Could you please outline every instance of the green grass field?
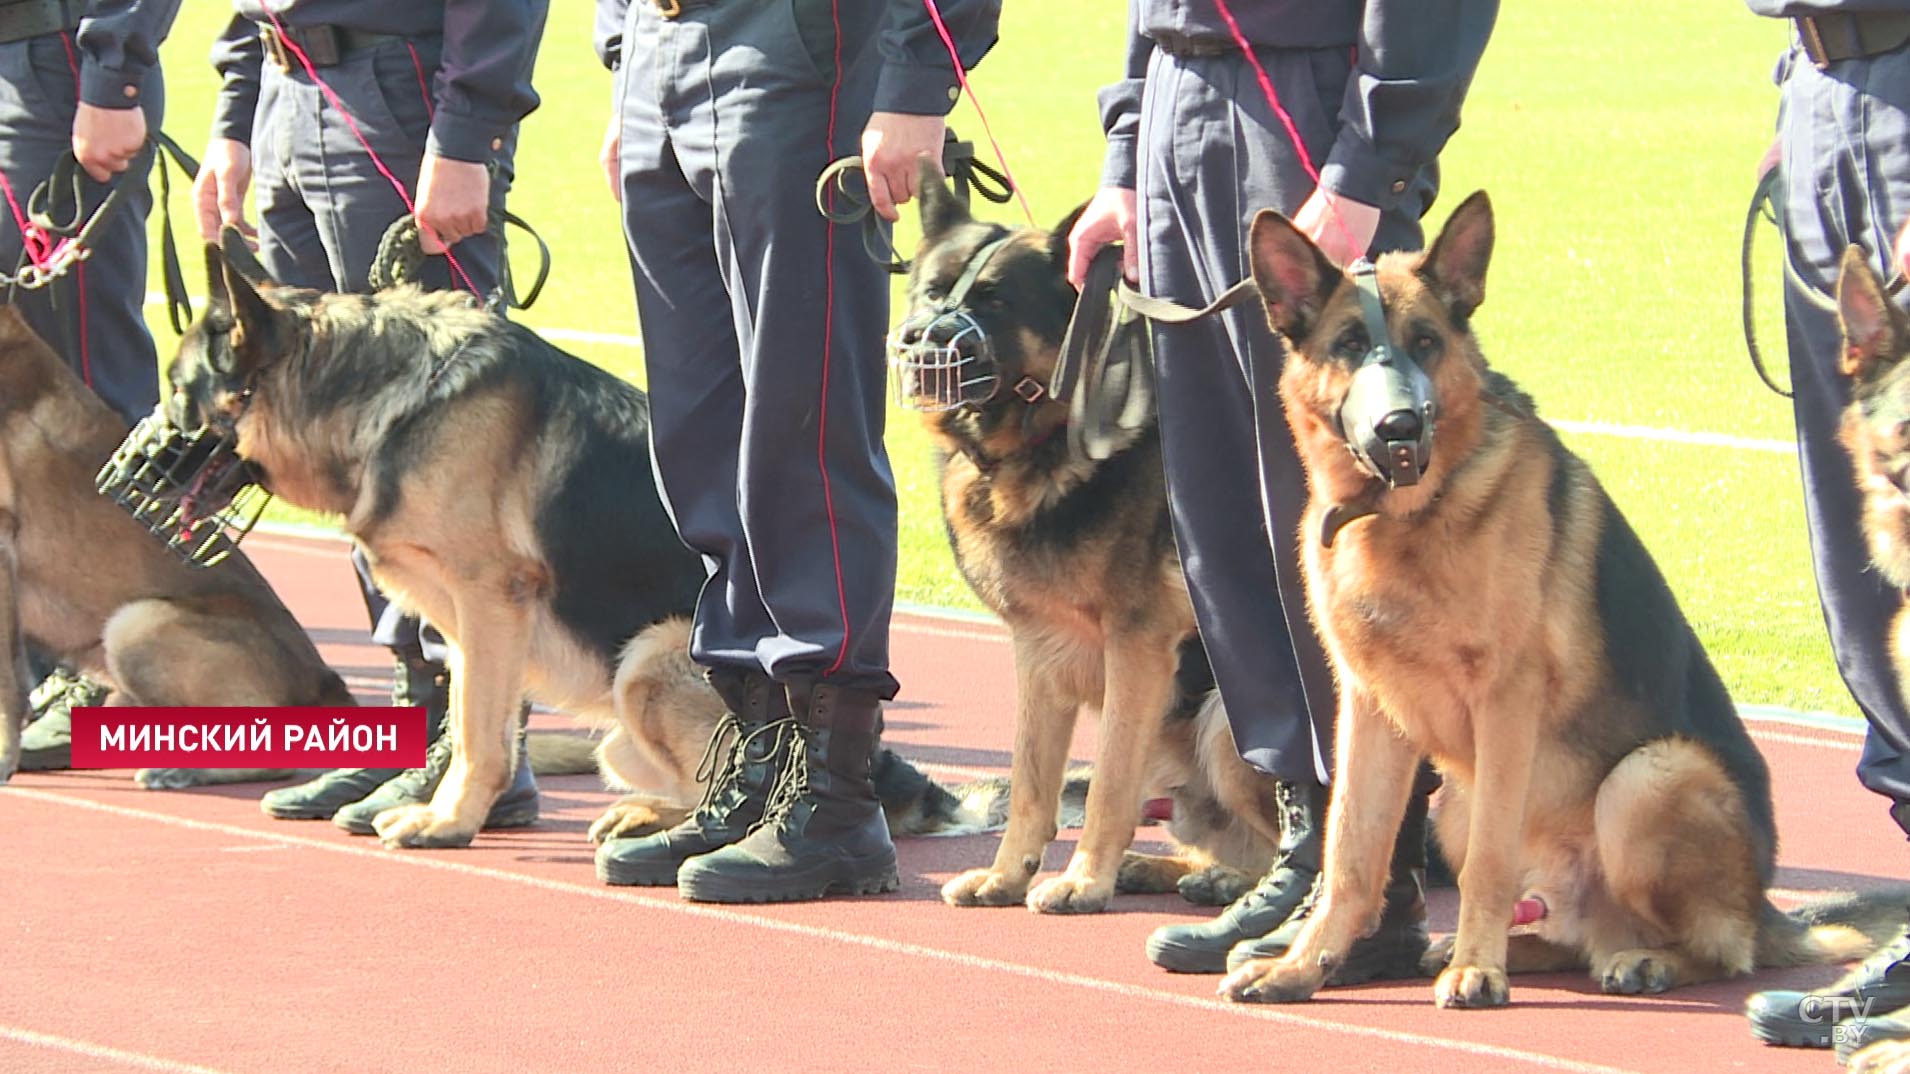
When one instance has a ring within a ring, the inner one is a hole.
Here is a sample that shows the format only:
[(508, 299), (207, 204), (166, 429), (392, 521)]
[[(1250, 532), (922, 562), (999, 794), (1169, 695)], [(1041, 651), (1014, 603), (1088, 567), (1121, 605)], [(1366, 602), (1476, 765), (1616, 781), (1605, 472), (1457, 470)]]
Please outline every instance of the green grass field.
[[(1489, 188), (1497, 210), (1499, 240), (1487, 302), (1476, 323), (1490, 358), (1534, 393), (1550, 418), (1774, 440), (1791, 438), (1789, 404), (1758, 385), (1745, 359), (1738, 326), (1737, 247), (1755, 164), (1770, 140), (1778, 97), (1768, 75), (1785, 41), (1784, 28), (1733, 3), (1674, 5), (1631, 0), (1599, 4), (1529, 0), (1506, 4), (1444, 167), (1445, 192), (1429, 223), (1435, 227), (1468, 190)], [(1586, 434), (1568, 439), (1592, 464), (1655, 553), (1739, 700), (1854, 715), (1831, 661), (1809, 571), (1796, 464), (1790, 455)], [(524, 320), (539, 327), (634, 335), (636, 326), (616, 207), (606, 195), (594, 158), (609, 108), (609, 78), (589, 50), (590, 3), (555, 2), (535, 79), (544, 105), (524, 124), (513, 207), (539, 228), (557, 253), (551, 288)], [(1040, 223), (1048, 225), (1093, 192), (1102, 149), (1093, 93), (1119, 70), (1125, 6), (1110, 0), (1051, 0), (1006, 4), (1001, 43), (976, 74), (975, 86)], [(902, 600), (974, 609), (945, 549), (925, 443), (911, 415), (895, 414), (889, 435), (903, 509)], [(187, 4), (166, 47), (171, 132), (190, 148), (204, 143), (215, 80), (204, 58), (225, 5)], [(567, 344), (591, 360), (640, 381), (640, 352), (620, 344)], [(1780, 348), (1773, 261), (1763, 272), (1767, 345)], [(966, 102), (952, 119), (964, 136), (981, 139), (981, 126)], [(1017, 207), (982, 207), (1012, 223)], [(164, 351), (171, 332), (156, 321)]]

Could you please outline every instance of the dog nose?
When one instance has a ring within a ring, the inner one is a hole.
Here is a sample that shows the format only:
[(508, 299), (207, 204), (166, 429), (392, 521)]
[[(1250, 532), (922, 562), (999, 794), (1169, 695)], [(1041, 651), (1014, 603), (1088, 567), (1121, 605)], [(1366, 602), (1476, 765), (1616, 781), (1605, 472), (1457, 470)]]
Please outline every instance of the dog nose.
[(1375, 431), (1384, 441), (1410, 441), (1419, 439), (1423, 428), (1422, 419), (1415, 411), (1408, 409), (1396, 409), (1383, 416), (1375, 425)]

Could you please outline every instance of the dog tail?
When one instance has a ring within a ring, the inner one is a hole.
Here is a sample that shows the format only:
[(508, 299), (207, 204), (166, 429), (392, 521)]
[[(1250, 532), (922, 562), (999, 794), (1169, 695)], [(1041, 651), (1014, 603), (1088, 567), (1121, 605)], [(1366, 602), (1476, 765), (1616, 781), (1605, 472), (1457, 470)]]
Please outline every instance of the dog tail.
[(1841, 895), (1815, 901), (1787, 913), (1767, 902), (1760, 922), (1755, 959), (1760, 969), (1825, 964), (1861, 959), (1897, 937), (1910, 922), (1910, 888), (1899, 886), (1870, 892)]
[(528, 752), (533, 774), (540, 776), (595, 774), (599, 771), (596, 755), (597, 738), (560, 731), (532, 731), (528, 737)]
[[(911, 763), (885, 748), (878, 754), (875, 764), (877, 792), (888, 816), (892, 834), (952, 836), (1003, 830), (1007, 826), (1010, 806), (1010, 780), (1002, 776), (988, 777), (949, 787), (937, 783)], [(1065, 828), (1083, 825), (1091, 770), (1084, 767), (1071, 770), (1064, 779), (1058, 825)]]

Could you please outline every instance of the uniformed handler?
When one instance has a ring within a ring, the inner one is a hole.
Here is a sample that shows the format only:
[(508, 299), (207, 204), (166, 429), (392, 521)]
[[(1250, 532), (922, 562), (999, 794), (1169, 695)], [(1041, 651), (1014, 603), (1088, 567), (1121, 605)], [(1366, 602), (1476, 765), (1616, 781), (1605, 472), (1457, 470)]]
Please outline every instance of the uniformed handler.
[[(149, 132), (159, 131), (164, 111), (164, 82), (157, 55), (178, 10), (179, 0), (13, 0), (0, 4), (0, 84), (0, 169), (13, 202), (0, 206), (0, 272), (11, 274), (21, 262), (24, 240), (21, 223), (31, 192), (53, 174), (56, 163), (69, 148), (91, 181), (83, 207), (90, 214), (113, 189), (121, 190), (116, 210), (88, 238), (94, 254), (46, 287), (3, 294), (95, 393), (130, 424), (150, 413), (158, 401), (158, 355), (143, 314), (147, 275), (147, 219), (153, 203), (147, 181), (152, 158), (140, 156)], [(22, 769), (66, 768), (70, 762), (71, 706), (100, 703), (105, 687), (67, 671), (57, 670), (34, 691), (35, 720), (22, 739)]]
[[(829, 225), (817, 211), (813, 186), (829, 162), (861, 150), (873, 207), (887, 219), (917, 192), (919, 157), (940, 158), (946, 114), (959, 94), (955, 68), (922, 0), (599, 0), (598, 55), (617, 72), (618, 113), (606, 140), (631, 252), (652, 408), (654, 467), (682, 538), (704, 556), (711, 572), (697, 607), (691, 650), (739, 722), (712, 745), (729, 751), (701, 809), (680, 827), (648, 838), (613, 840), (599, 849), (599, 872), (609, 883), (672, 884), (689, 900), (757, 903), (893, 890), (897, 859), (869, 775), (883, 701), (897, 693), (887, 648), (897, 554), (897, 509), (893, 479), (882, 442), (889, 279), (867, 254), (855, 226)], [(994, 43), (999, 0), (935, 0), (965, 65), (975, 64)]]
[[(212, 54), (222, 80), (209, 147), (195, 188), (200, 232), (211, 242), (225, 225), (256, 237), (263, 266), (279, 281), (321, 290), (363, 292), (382, 235), (407, 209), (379, 168), (381, 162), (414, 196), (427, 253), (450, 248), (463, 277), (443, 258), (429, 258), (420, 282), (432, 288), (460, 287), (488, 297), (502, 272), (501, 237), (487, 228), (491, 209), (501, 210), (512, 181), (517, 124), (539, 104), (530, 79), (549, 0), (273, 0), (234, 0), (234, 15)], [(265, 796), (265, 812), (286, 818), (331, 818), (356, 833), (371, 834), (371, 818), (386, 808), (428, 798), (448, 759), (449, 743), (436, 741), (449, 694), (443, 638), (413, 617), (399, 615), (374, 588), (362, 556), (353, 556), (379, 640), (398, 656), (394, 702), (426, 705), (433, 723), (433, 758), (425, 770), (343, 770)], [(514, 782), (493, 807), (486, 827), (521, 826), (537, 819), (538, 797), (520, 734)], [(253, 189), (260, 218), (255, 232), (243, 210), (247, 189)], [(324, 88), (338, 95), (356, 128), (338, 115)], [(306, 71), (308, 59), (323, 87)]]
[[(1421, 220), (1437, 189), (1437, 155), (1458, 125), (1460, 106), (1496, 18), (1497, 0), (1266, 0), (1131, 0), (1126, 77), (1100, 94), (1108, 145), (1102, 188), (1072, 233), (1071, 275), (1078, 284), (1095, 252), (1108, 242), (1125, 241), (1128, 273), (1147, 293), (1199, 308), (1251, 273), (1245, 235), (1254, 212), (1271, 207), (1288, 215), (1337, 261), (1422, 246)], [(1307, 615), (1296, 540), (1307, 489), (1276, 390), (1283, 355), (1257, 302), (1192, 325), (1154, 327), (1161, 434), (1175, 535), (1202, 634), (1242, 757), (1279, 778), (1287, 831), (1278, 858), (1258, 886), (1209, 923), (1163, 927), (1148, 939), (1149, 958), (1177, 972), (1213, 972), (1283, 951), (1294, 935), (1320, 869), (1336, 700), (1330, 669)], [(1423, 781), (1400, 838), (1381, 927), (1352, 951), (1336, 982), (1413, 973), (1426, 944), (1422, 889), (1427, 782)], [(1317, 186), (1228, 24), (1232, 14), (1321, 175)]]
[[(1779, 203), (1798, 280), (1786, 275), (1786, 321), (1795, 422), (1809, 536), (1817, 586), (1839, 671), (1869, 726), (1856, 774), (1864, 786), (1882, 796), (1895, 823), (1910, 832), (1910, 717), (1889, 654), (1889, 627), (1904, 598), (1871, 569), (1851, 461), (1836, 437), (1850, 384), (1840, 370), (1842, 336), (1835, 312), (1822, 305), (1833, 292), (1843, 251), (1851, 244), (1861, 245), (1884, 280), (1910, 267), (1910, 33), (1910, 3), (1903, 0), (1746, 0), (1756, 14), (1790, 20), (1795, 45), (1780, 59), (1775, 77), (1782, 88), (1778, 130)], [(1910, 1004), (1910, 940), (1886, 948), (1829, 989), (1813, 993), (1769, 992), (1753, 996), (1748, 1009), (1755, 1033), (1766, 1039), (1798, 1038), (1829, 1047), (1832, 1021), (1860, 1013), (1860, 1004), (1832, 1000), (1863, 1000), (1864, 1030), (1837, 1034), (1847, 1039), (1910, 1036), (1910, 1009), (1886, 1020), (1884, 1012)]]

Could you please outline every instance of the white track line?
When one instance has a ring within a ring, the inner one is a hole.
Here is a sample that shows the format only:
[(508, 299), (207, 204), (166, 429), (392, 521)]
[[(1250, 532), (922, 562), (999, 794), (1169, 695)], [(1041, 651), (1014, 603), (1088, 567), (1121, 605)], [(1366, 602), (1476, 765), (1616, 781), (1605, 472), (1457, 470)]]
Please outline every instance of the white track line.
[[(663, 913), (715, 921), (818, 941), (861, 947), (900, 956), (1040, 981), (1044, 983), (1304, 1029), (1525, 1063), (1539, 1068), (1588, 1074), (1638, 1074), (1621, 1068), (1575, 1061), (1537, 1052), (1376, 1027), (1352, 1025), (1278, 1009), (1157, 991), (1131, 984), (851, 932), (768, 918), (720, 907), (651, 897), (608, 887), (580, 885), (468, 864), (426, 853), (391, 850), (275, 833), (97, 802), (56, 792), (11, 786), (0, 788), (0, 802), (11, 796), (186, 829), (264, 841), (498, 881), (555, 893), (638, 906)], [(198, 1071), (204, 1068), (159, 1068)]]
[(0, 1024), (0, 1040), (10, 1040), (31, 1046), (61, 1051), (96, 1060), (106, 1060), (134, 1068), (171, 1074), (228, 1074), (224, 1070), (193, 1064), (180, 1062), (41, 1032)]

